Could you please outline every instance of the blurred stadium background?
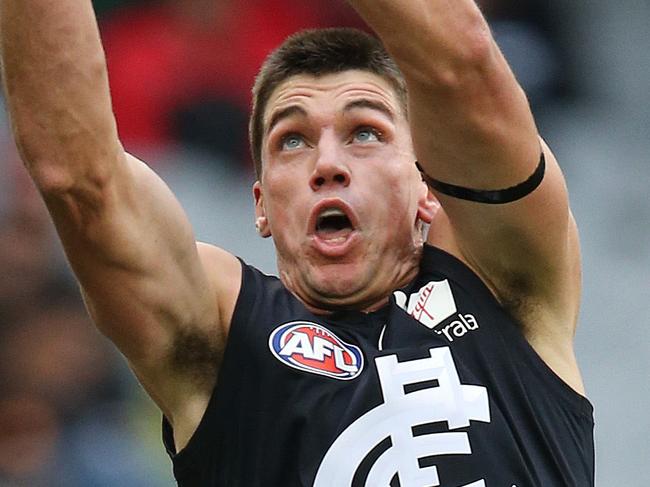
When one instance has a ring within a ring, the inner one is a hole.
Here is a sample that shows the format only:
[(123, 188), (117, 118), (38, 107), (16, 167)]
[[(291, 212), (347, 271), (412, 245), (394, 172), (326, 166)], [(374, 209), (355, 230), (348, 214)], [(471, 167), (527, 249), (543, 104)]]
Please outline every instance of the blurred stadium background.
[[(645, 0), (595, 1), (483, 0), (483, 6), (499, 42), (528, 93), (541, 130), (554, 149), (567, 175), (573, 208), (582, 232), (584, 260), (584, 300), (576, 348), (591, 401), (596, 408), (597, 478), (601, 487), (646, 487), (650, 478), (650, 114), (650, 5)], [(90, 326), (45, 211), (17, 158), (5, 113), (0, 110), (0, 392), (0, 487), (77, 486), (172, 486), (171, 468), (160, 441), (160, 415), (143, 394), (114, 348)], [(255, 237), (251, 188), (253, 176), (245, 141), (250, 85), (262, 58), (288, 34), (305, 26), (362, 25), (343, 1), (325, 0), (95, 0), (109, 65), (115, 110), (125, 148), (149, 162), (165, 179), (187, 209), (199, 239), (219, 244), (266, 271), (276, 272), (272, 244)]]

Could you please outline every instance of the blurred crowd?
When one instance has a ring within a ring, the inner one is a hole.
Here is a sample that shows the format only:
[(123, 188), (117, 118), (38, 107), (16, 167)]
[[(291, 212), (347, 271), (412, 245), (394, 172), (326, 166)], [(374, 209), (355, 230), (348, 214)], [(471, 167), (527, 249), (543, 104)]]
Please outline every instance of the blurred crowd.
[[(5, 113), (0, 111), (0, 377), (0, 486), (171, 486), (171, 471), (158, 438), (160, 416), (142, 393), (114, 348), (92, 327), (47, 214), (18, 159)], [(95, 0), (108, 63), (112, 97), (120, 134), (125, 147), (164, 174), (190, 213), (199, 212), (195, 224), (201, 237), (242, 254), (266, 254), (257, 261), (272, 273), (273, 259), (271, 247), (251, 247), (247, 233), (233, 235), (229, 230), (252, 220), (247, 191), (253, 177), (247, 149), (247, 122), (252, 81), (264, 57), (288, 35), (301, 28), (346, 25), (364, 27), (344, 1), (322, 0)], [(490, 20), (495, 34), (543, 122), (545, 107), (578, 92), (558, 43), (553, 15), (543, 0), (485, 0), (480, 3)]]
[[(248, 160), (246, 129), (252, 81), (265, 56), (289, 34), (303, 28), (347, 25), (364, 27), (344, 1), (296, 0), (186, 0), (182, 2), (119, 2), (113, 11), (108, 10), (102, 23), (102, 31), (110, 73), (114, 109), (118, 121), (121, 138), (127, 147), (147, 153), (172, 145), (192, 148), (241, 170), (247, 170)], [(561, 60), (552, 37), (552, 20), (544, 8), (545, 2), (519, 2), (503, 0), (483, 0), (482, 6), (491, 19), (495, 35), (513, 64), (534, 105), (541, 105), (545, 97), (560, 95), (567, 87), (566, 80), (561, 79)], [(109, 7), (104, 0), (102, 10)]]

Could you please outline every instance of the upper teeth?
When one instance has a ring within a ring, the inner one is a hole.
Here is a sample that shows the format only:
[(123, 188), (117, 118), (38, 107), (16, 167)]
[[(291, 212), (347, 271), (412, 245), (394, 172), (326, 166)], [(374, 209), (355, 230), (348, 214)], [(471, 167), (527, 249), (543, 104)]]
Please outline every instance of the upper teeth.
[(344, 212), (342, 210), (335, 208), (330, 208), (326, 209), (320, 213), (319, 218), (322, 218), (336, 216), (346, 216)]

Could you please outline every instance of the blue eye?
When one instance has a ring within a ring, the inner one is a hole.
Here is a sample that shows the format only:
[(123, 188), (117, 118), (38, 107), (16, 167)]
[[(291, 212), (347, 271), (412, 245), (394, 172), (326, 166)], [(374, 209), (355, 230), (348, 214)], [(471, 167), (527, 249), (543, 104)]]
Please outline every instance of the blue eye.
[(304, 139), (300, 136), (296, 134), (291, 134), (282, 138), (281, 143), (281, 150), (295, 150), (301, 148), (305, 145)]
[(354, 137), (354, 141), (363, 143), (372, 142), (376, 142), (380, 140), (380, 136), (379, 132), (373, 129), (369, 128), (363, 128), (355, 132)]

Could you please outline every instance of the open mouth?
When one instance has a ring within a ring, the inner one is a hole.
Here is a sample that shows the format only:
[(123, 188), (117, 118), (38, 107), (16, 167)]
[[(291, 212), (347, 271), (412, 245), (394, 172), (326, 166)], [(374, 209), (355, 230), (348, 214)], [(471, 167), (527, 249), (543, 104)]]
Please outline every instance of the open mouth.
[(357, 222), (353, 211), (346, 203), (337, 198), (322, 201), (312, 210), (311, 225), (312, 233), (315, 238), (315, 242), (320, 250), (327, 254), (338, 254), (345, 251), (353, 242), (353, 237), (357, 232)]
[(326, 208), (318, 216), (315, 229), (317, 234), (323, 237), (332, 237), (346, 234), (352, 232), (354, 229), (349, 217), (340, 209), (336, 208)]

